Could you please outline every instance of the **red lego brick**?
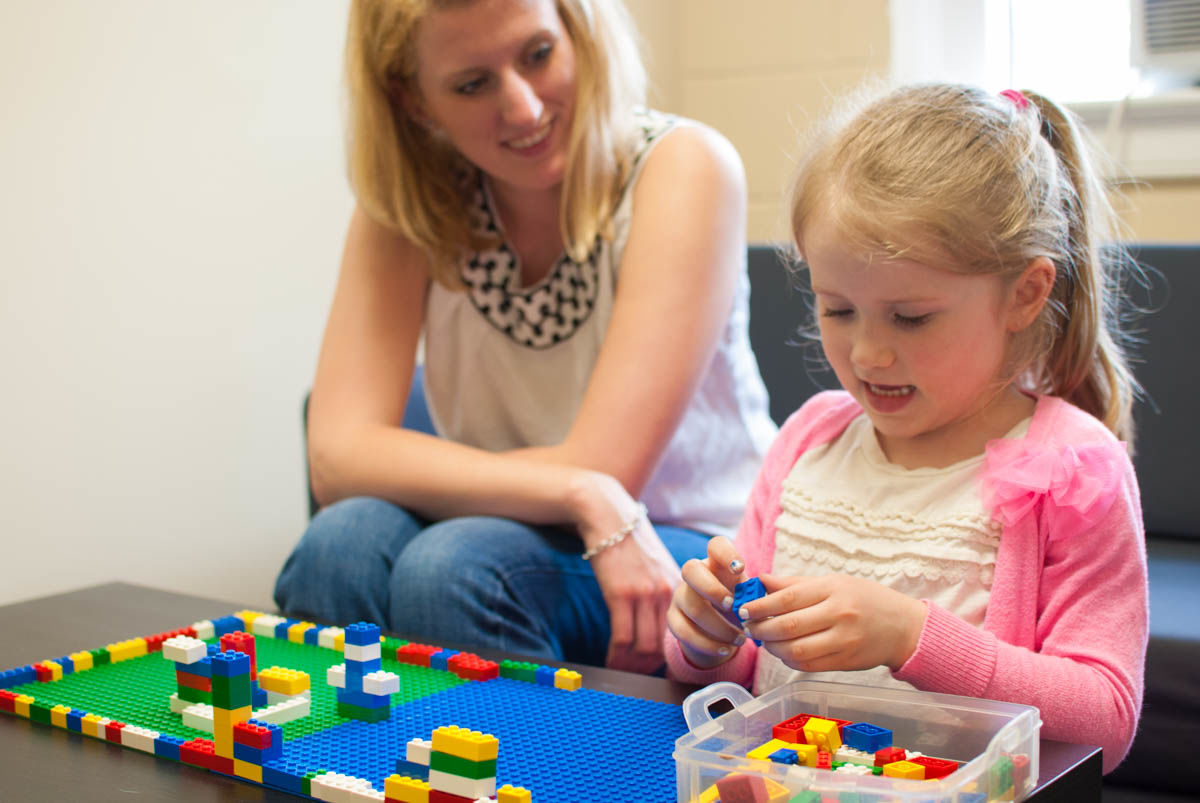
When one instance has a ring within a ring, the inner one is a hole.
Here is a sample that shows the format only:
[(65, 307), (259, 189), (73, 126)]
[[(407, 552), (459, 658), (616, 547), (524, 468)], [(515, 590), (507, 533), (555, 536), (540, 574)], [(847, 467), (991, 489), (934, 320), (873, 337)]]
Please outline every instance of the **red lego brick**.
[(817, 758), (816, 768), (821, 769), (832, 769), (832, 754), (825, 751), (818, 751)]
[(176, 678), (178, 685), (206, 692), (211, 692), (211, 678), (195, 675), (188, 672), (177, 671)]
[(935, 779), (945, 777), (956, 771), (959, 765), (957, 762), (925, 756), (920, 756), (912, 758), (905, 759), (913, 763), (919, 764), (925, 767), (925, 779)]
[(426, 667), (430, 667), (430, 656), (443, 648), (417, 643), (408, 643), (396, 649), (396, 660), (401, 663)]
[(764, 778), (742, 774), (734, 774), (718, 780), (716, 785), (721, 803), (768, 803), (769, 795)]
[(244, 721), (233, 724), (233, 742), (257, 749), (264, 750), (271, 747), (272, 736), (269, 728)]
[(475, 798), (469, 798), (456, 795), (440, 790), (434, 789), (430, 789), (428, 799), (429, 803), (474, 803)]
[(106, 740), (117, 744), (121, 744), (121, 730), (125, 727), (125, 723), (111, 721), (105, 724), (105, 736)]
[(198, 738), (183, 743), (180, 747), (180, 760), (185, 763), (228, 774), (233, 774), (233, 759), (216, 756), (213, 740)]
[(37, 682), (51, 682), (53, 679), (53, 671), (51, 668), (39, 663), (34, 665), (35, 674)]
[(244, 653), (249, 657), (250, 665), (250, 680), (256, 680), (256, 664), (255, 641), (253, 635), (242, 631), (236, 631), (221, 636), (219, 641), (222, 651), (232, 650)]
[(902, 748), (892, 746), (880, 750), (875, 753), (875, 766), (881, 766), (897, 761), (901, 761), (906, 759), (906, 751)]
[(1009, 755), (1013, 768), (1013, 778), (1014, 788), (1019, 791), (1023, 789), (1028, 780), (1030, 772), (1030, 760), (1029, 756), (1023, 754)]
[(0, 711), (4, 711), (10, 713), (15, 713), (15, 708), (16, 694), (6, 690), (0, 690)]
[(499, 665), (495, 662), (485, 659), (470, 653), (458, 653), (447, 660), (447, 668), (458, 677), (479, 681), (486, 681), (499, 677)]
[(804, 723), (814, 715), (806, 714), (798, 714), (773, 726), (772, 731), (772, 737), (793, 744), (806, 744), (803, 729)]

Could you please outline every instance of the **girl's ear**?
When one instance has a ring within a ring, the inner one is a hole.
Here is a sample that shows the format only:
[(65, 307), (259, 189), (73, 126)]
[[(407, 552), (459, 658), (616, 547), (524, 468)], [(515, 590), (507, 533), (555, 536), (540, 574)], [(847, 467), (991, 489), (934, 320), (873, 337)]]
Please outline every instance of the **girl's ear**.
[(1053, 262), (1046, 256), (1034, 258), (1010, 287), (1007, 323), (1009, 332), (1019, 332), (1031, 325), (1042, 311), (1052, 290), (1056, 276), (1056, 270)]

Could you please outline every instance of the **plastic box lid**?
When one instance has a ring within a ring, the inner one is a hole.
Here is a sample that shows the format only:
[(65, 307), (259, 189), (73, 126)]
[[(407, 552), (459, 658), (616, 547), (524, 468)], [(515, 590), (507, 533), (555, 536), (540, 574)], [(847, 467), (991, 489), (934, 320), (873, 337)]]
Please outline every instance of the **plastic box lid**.
[[(1040, 718), (1036, 707), (945, 694), (814, 681), (802, 681), (779, 687), (757, 698), (735, 683), (718, 682), (695, 692), (682, 703), (689, 732), (676, 741), (677, 800), (684, 803), (716, 800), (715, 783), (734, 772), (761, 777), (785, 788), (790, 794), (771, 798), (787, 801), (808, 790), (833, 796), (856, 792), (856, 803), (935, 803), (970, 803), (987, 800), (1023, 800), (1039, 778), (1038, 757)], [(827, 770), (746, 758), (748, 752), (772, 739), (772, 726), (801, 713), (876, 725), (893, 731), (893, 745), (928, 756), (960, 762), (959, 770), (939, 780), (912, 780), (874, 776), (858, 776)], [(710, 709), (723, 701), (733, 708), (715, 718)]]

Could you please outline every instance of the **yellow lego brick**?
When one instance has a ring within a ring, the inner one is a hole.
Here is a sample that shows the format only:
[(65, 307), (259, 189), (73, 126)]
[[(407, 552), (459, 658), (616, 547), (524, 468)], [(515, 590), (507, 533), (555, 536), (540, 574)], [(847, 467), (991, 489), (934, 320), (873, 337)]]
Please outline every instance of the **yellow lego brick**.
[(798, 746), (776, 738), (772, 739), (753, 749), (746, 754), (747, 758), (763, 760), (768, 760), (770, 755), (780, 749), (794, 749)]
[(506, 784), (497, 790), (497, 803), (531, 803), (532, 797), (530, 790)]
[(262, 783), (262, 766), (234, 758), (234, 774), (238, 777), (245, 778), (260, 784)]
[(233, 727), (236, 723), (247, 721), (251, 716), (251, 706), (245, 706), (228, 710), (213, 707), (213, 742), (216, 755), (226, 758), (233, 758)]
[(494, 736), (454, 725), (438, 727), (432, 734), (432, 750), (472, 761), (484, 761), (498, 758), (498, 739)]
[(263, 615), (261, 612), (247, 610), (243, 610), (232, 615), (242, 620), (243, 624), (243, 630), (248, 633), (252, 632), (252, 628), (254, 620)]
[(51, 709), (51, 723), (58, 727), (67, 729), (67, 715), (71, 710), (69, 706), (59, 704), (55, 706)]
[(100, 717), (94, 714), (88, 713), (83, 716), (81, 720), (81, 732), (85, 735), (97, 737), (97, 727)]
[(700, 795), (690, 801), (690, 803), (717, 803), (719, 800), (719, 794), (716, 785), (713, 784), (702, 791)]
[(767, 803), (787, 803), (793, 796), (786, 787), (769, 778), (764, 779), (766, 785), (768, 796)]
[(90, 652), (80, 651), (69, 655), (73, 663), (75, 673), (85, 671), (93, 668), (93, 657)]
[(148, 654), (148, 648), (144, 638), (134, 638), (106, 645), (112, 663), (118, 662), (141, 656)]
[(806, 744), (796, 744), (788, 746), (797, 752), (799, 761), (798, 762), (810, 767), (816, 767), (819, 749), (816, 745)]
[(30, 716), (30, 705), (34, 702), (35, 698), (26, 694), (18, 694), (15, 700), (15, 713), (18, 715), (28, 719)]
[(275, 666), (257, 671), (257, 678), (259, 685), (263, 690), (287, 695), (297, 695), (310, 688), (310, 678), (308, 674), (302, 671)]
[(556, 671), (554, 678), (556, 688), (567, 690), (578, 690), (581, 686), (581, 674), (576, 671), (561, 668)]
[(882, 775), (889, 777), (923, 780), (925, 776), (925, 766), (909, 761), (903, 760), (882, 765)]
[(293, 643), (304, 644), (304, 636), (306, 631), (315, 627), (315, 624), (308, 622), (299, 622), (288, 627), (288, 640)]
[(816, 745), (827, 752), (834, 753), (843, 745), (837, 723), (826, 719), (812, 717), (805, 722), (803, 727), (806, 741), (810, 744)]
[(403, 803), (428, 803), (431, 787), (427, 781), (415, 778), (394, 774), (385, 779), (385, 795), (388, 800), (394, 800)]
[(344, 648), (345, 636), (344, 631), (340, 631), (334, 634), (334, 649), (340, 652), (344, 652)]
[(40, 665), (51, 670), (51, 680), (56, 681), (61, 680), (63, 673), (61, 664), (50, 660), (45, 660), (40, 663)]

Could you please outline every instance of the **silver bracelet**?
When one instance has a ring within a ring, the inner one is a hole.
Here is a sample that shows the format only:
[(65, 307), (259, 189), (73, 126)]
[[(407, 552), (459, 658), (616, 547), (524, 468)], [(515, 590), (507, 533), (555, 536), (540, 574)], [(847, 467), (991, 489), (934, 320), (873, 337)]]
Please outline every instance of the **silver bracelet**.
[(627, 523), (621, 528), (583, 553), (582, 557), (584, 561), (589, 561), (598, 554), (618, 544), (634, 530), (642, 518), (647, 515), (647, 508), (643, 503), (639, 503), (638, 513)]

